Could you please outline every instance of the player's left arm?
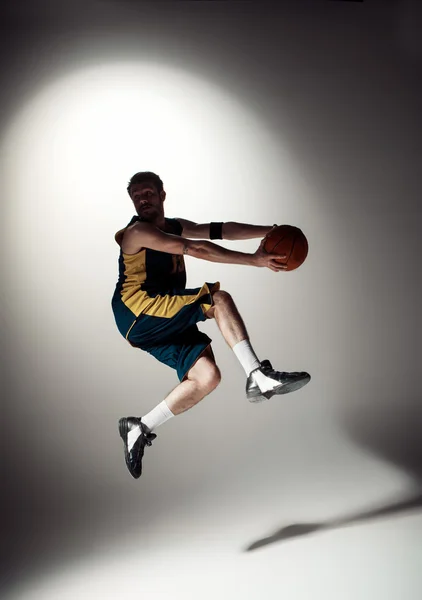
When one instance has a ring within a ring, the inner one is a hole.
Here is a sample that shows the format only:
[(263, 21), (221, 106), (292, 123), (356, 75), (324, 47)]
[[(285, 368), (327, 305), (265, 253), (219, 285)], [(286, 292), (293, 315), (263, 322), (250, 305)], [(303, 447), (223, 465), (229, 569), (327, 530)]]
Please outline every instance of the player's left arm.
[(196, 223), (192, 221), (180, 218), (177, 218), (183, 228), (181, 237), (193, 239), (213, 239), (236, 240), (244, 240), (258, 238), (264, 238), (272, 229), (275, 225), (267, 226), (262, 226), (235, 222), (201, 223)]

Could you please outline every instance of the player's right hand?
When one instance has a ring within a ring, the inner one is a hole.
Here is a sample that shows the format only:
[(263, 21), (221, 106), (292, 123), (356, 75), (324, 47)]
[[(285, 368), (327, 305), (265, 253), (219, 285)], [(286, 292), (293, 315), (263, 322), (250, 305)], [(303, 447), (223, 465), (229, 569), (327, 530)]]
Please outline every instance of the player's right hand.
[(258, 267), (266, 267), (276, 272), (281, 271), (287, 270), (287, 264), (283, 262), (287, 257), (287, 255), (275, 254), (268, 253), (264, 248), (266, 237), (261, 242), (257, 250), (253, 255), (253, 264)]

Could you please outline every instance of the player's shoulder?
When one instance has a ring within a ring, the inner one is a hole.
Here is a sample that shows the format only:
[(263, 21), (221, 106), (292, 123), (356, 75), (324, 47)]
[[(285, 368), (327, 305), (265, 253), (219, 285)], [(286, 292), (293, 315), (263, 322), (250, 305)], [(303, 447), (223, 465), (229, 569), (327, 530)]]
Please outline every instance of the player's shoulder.
[[(160, 233), (159, 229), (154, 225), (146, 221), (142, 221), (139, 216), (134, 216), (126, 226), (118, 231), (115, 235), (115, 239), (120, 247), (125, 239), (125, 244), (135, 242), (136, 238), (142, 233), (154, 234), (154, 231)], [(176, 218), (171, 218), (165, 217), (166, 227), (164, 232), (181, 236), (183, 229), (182, 223)]]
[(154, 225), (146, 221), (140, 220), (142, 219), (138, 216), (134, 216), (124, 228), (118, 231), (128, 232), (127, 233), (139, 230), (152, 229), (154, 228)]
[(134, 230), (138, 229), (140, 221), (139, 217), (135, 215), (131, 219), (124, 227), (116, 232), (115, 236), (115, 240), (120, 247), (122, 244), (123, 238), (131, 234)]

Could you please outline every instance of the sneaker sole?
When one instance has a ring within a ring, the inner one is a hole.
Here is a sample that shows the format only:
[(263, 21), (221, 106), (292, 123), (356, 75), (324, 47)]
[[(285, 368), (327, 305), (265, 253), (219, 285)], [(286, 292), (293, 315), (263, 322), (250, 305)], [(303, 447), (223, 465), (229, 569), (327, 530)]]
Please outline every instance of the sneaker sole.
[(127, 445), (127, 435), (129, 430), (127, 418), (121, 418), (118, 423), (119, 429), (119, 433), (124, 443), (124, 455), (126, 467), (133, 478), (138, 479), (140, 475), (134, 473), (131, 468), (129, 461)]
[(121, 418), (119, 421), (119, 433), (121, 438), (125, 441), (125, 436), (127, 436), (128, 432), (128, 425), (127, 418)]
[(119, 433), (121, 438), (122, 438), (124, 445), (124, 452), (125, 462), (128, 469), (131, 473), (128, 457), (127, 436), (129, 431), (127, 418), (121, 418), (119, 421)]
[(271, 390), (263, 393), (261, 392), (256, 396), (248, 397), (248, 400), (252, 403), (260, 403), (270, 399), (275, 395), (280, 395), (289, 393), (300, 389), (306, 385), (310, 381), (311, 377), (310, 376), (288, 383), (282, 384)]

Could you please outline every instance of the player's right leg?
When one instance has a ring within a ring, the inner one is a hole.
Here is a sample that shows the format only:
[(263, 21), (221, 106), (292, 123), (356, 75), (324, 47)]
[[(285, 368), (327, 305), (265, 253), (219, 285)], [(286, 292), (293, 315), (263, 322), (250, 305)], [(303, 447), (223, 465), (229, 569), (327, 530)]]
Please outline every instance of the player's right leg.
[(221, 380), (221, 373), (215, 361), (211, 346), (208, 346), (187, 373), (184, 379), (165, 399), (166, 404), (174, 415), (178, 415), (186, 411), (195, 405), (214, 390), (219, 384)]
[(220, 371), (215, 362), (211, 346), (208, 346), (187, 373), (184, 379), (170, 393), (163, 402), (142, 418), (134, 417), (125, 417), (119, 420), (119, 431), (124, 443), (125, 460), (128, 470), (134, 478), (139, 478), (142, 473), (142, 462), (145, 446), (150, 446), (157, 435), (151, 432), (171, 417), (183, 413), (194, 406), (217, 387), (221, 379)]
[(247, 398), (252, 402), (261, 402), (277, 394), (285, 394), (300, 389), (310, 381), (310, 375), (306, 372), (282, 372), (274, 370), (268, 360), (259, 361), (251, 345), (245, 324), (230, 294), (223, 290), (219, 290), (212, 293), (214, 305), (206, 313), (207, 318), (215, 318), (218, 326), (227, 343), (234, 352), (244, 369), (247, 376), (246, 389)]

